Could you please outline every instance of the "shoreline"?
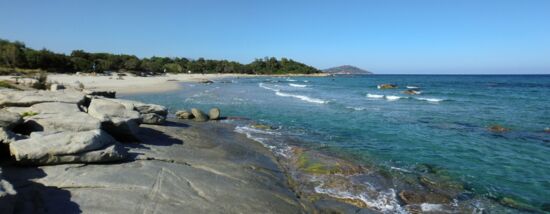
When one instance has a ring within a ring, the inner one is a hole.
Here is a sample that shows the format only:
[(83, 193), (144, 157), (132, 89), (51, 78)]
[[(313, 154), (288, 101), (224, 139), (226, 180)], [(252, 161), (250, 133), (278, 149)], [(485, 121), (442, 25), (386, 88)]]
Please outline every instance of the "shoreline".
[[(178, 90), (182, 88), (180, 83), (196, 82), (217, 80), (225, 78), (243, 78), (264, 77), (268, 76), (275, 77), (323, 77), (329, 75), (324, 73), (316, 74), (296, 74), (274, 75), (233, 74), (168, 74), (161, 76), (140, 77), (131, 75), (123, 76), (122, 79), (117, 79), (116, 75), (107, 76), (99, 75), (95, 76), (87, 75), (65, 74), (52, 74), (54, 73), (48, 75), (48, 81), (69, 86), (77, 87), (79, 83), (82, 83), (86, 89), (101, 91), (115, 91), (120, 94), (142, 94), (168, 92)], [(0, 80), (13, 80), (13, 76), (0, 76)], [(22, 79), (23, 82), (34, 81), (30, 79)]]

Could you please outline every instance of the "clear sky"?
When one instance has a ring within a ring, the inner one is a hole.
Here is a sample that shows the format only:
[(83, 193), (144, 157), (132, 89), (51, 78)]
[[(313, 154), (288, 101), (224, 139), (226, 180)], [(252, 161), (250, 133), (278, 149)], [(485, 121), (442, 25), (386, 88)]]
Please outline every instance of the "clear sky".
[(380, 73), (550, 73), (550, 0), (361, 0), (353, 1), (335, 0), (331, 1), (317, 0), (217, 0), (170, 1), (114, 0), (0, 0), (0, 38), (23, 41), (32, 48), (47, 48), (54, 51), (68, 53), (76, 48), (88, 51), (135, 54), (139, 57), (160, 56), (198, 58), (227, 59), (247, 63), (256, 58), (267, 56), (288, 57), (322, 69), (334, 66), (349, 64)]

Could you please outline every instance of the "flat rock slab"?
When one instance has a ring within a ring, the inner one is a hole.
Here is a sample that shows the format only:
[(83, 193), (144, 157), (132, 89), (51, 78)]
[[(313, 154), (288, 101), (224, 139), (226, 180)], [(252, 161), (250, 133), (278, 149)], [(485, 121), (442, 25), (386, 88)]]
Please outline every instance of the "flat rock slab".
[(200, 123), (190, 122), (185, 124), (170, 122), (165, 126), (143, 125), (139, 136), (142, 144), (125, 144), (133, 160), (124, 163), (97, 165), (59, 165), (30, 168), (10, 167), (7, 174), (15, 187), (22, 187), (18, 191), (19, 195), (30, 195), (33, 191), (40, 193), (27, 197), (21, 197), (21, 200), (34, 200), (41, 201), (40, 206), (53, 210), (62, 211), (64, 206), (69, 210), (86, 213), (308, 213), (294, 194), (287, 186), (285, 176), (269, 151), (257, 143), (249, 140), (244, 136), (233, 132), (233, 128), (227, 124), (215, 123)]
[(50, 102), (48, 103), (44, 103), (36, 104), (28, 108), (29, 113), (30, 112), (36, 113), (36, 115), (25, 118), (25, 121), (20, 131), (26, 133), (37, 131), (51, 133), (63, 131), (68, 131), (75, 132), (95, 130), (101, 128), (101, 121), (98, 119), (84, 112), (81, 112), (76, 104), (68, 103)]
[(38, 103), (51, 102), (78, 103), (83, 103), (85, 98), (84, 94), (77, 91), (65, 90), (63, 91), (3, 91), (0, 94), (0, 107), (7, 107), (11, 106), (20, 107), (28, 107)]
[(109, 147), (117, 143), (112, 137), (100, 129), (96, 130), (81, 132), (63, 132), (52, 134), (45, 134), (35, 133), (31, 134), (30, 138), (13, 142), (9, 144), (10, 153), (14, 156), (17, 161), (24, 163), (37, 164), (41, 165), (79, 162), (105, 162), (122, 159), (122, 155), (118, 155), (118, 150)]

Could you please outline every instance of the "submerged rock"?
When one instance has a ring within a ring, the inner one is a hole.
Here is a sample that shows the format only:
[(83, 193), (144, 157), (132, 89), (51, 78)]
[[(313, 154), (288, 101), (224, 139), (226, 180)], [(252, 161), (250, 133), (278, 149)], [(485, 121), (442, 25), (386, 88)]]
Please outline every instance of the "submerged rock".
[(105, 132), (99, 129), (97, 130), (78, 132), (63, 132), (52, 134), (48, 134), (32, 133), (29, 139), (12, 142), (9, 147), (12, 155), (18, 161), (24, 163), (37, 164), (41, 165), (52, 164), (69, 163), (82, 162), (86, 163), (93, 162), (105, 162), (117, 160), (124, 158), (124, 154), (112, 147), (117, 143), (115, 139)]
[(214, 108), (210, 109), (210, 110), (208, 115), (211, 120), (216, 120), (220, 119), (220, 109), (218, 108)]
[(496, 124), (498, 125), (493, 125), (489, 127), (488, 128), (489, 131), (498, 133), (507, 132), (511, 130), (510, 128), (504, 127), (500, 125)]
[(0, 127), (6, 128), (7, 129), (11, 129), (17, 125), (23, 122), (21, 115), (2, 109), (0, 109)]
[(175, 113), (175, 114), (177, 118), (182, 119), (193, 119), (193, 114), (190, 112), (186, 110), (180, 110)]
[(195, 121), (202, 122), (208, 121), (209, 118), (208, 117), (205, 113), (198, 109), (194, 108), (193, 109), (192, 107), (191, 112), (193, 116)]
[(401, 200), (407, 204), (420, 204), (424, 203), (437, 204), (445, 204), (451, 202), (451, 198), (445, 195), (432, 192), (428, 192), (410, 191), (404, 190), (399, 193), (399, 196)]
[(310, 174), (338, 174), (349, 175), (361, 173), (363, 171), (361, 167), (345, 160), (340, 159), (328, 156), (320, 153), (309, 151), (300, 148), (296, 148), (292, 150), (294, 154), (292, 161), (297, 168), (297, 170)]
[(95, 98), (91, 102), (88, 108), (88, 114), (98, 119), (102, 122), (102, 129), (103, 129), (120, 141), (126, 142), (136, 140), (139, 131), (140, 115), (137, 111), (127, 109), (124, 105), (110, 100), (105, 99), (101, 99)]
[(394, 89), (398, 88), (398, 86), (394, 84), (380, 84), (376, 87), (379, 89)]

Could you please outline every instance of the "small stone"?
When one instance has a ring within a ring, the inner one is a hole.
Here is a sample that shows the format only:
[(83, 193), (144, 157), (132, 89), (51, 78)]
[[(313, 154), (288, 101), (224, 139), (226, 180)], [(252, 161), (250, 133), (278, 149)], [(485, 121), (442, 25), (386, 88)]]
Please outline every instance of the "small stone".
[(208, 117), (205, 113), (198, 109), (194, 108), (192, 108), (191, 111), (192, 115), (193, 113), (194, 119), (195, 121), (202, 122), (208, 121), (209, 118)]
[(211, 110), (210, 108), (209, 114), (209, 118), (212, 120), (216, 120), (220, 119), (220, 109), (218, 108), (212, 108)]

